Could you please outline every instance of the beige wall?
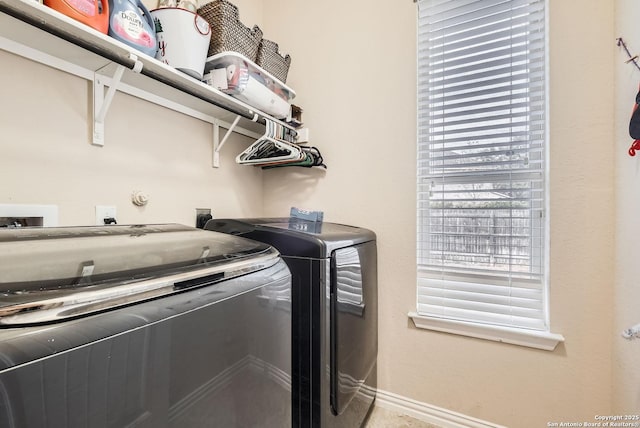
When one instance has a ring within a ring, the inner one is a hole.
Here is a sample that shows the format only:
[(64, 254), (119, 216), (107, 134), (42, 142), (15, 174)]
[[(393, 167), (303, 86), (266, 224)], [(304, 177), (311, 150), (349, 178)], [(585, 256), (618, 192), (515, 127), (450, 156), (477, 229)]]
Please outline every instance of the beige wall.
[[(236, 167), (233, 157), (251, 142), (246, 138), (235, 134), (222, 151), (222, 168), (212, 169), (212, 125), (117, 92), (106, 118), (105, 147), (96, 147), (89, 144), (91, 128), (88, 122), (91, 87), (87, 81), (16, 56), (0, 51), (0, 202), (20, 204), (53, 204), (59, 206), (59, 225), (89, 225), (95, 222), (95, 205), (116, 205), (118, 223), (175, 222), (195, 225), (195, 208), (211, 208), (216, 216), (259, 215), (262, 210), (263, 198), (261, 172), (257, 169)], [(138, 208), (131, 203), (131, 193), (136, 190), (145, 191), (151, 199), (146, 207)]]
[[(447, 409), (511, 427), (540, 427), (551, 421), (592, 421), (595, 414), (633, 412), (640, 408), (640, 368), (637, 359), (639, 342), (622, 342), (618, 331), (640, 320), (634, 301), (640, 298), (634, 249), (638, 207), (638, 161), (625, 155), (629, 141), (624, 132), (639, 73), (621, 64), (614, 43), (615, 4), (619, 26), (631, 45), (640, 48), (637, 25), (640, 7), (630, 0), (550, 0), (550, 105), (551, 251), (550, 272), (552, 332), (564, 334), (566, 342), (551, 352), (415, 329), (406, 314), (415, 308), (415, 84), (415, 4), (410, 1), (365, 0), (308, 2), (288, 0), (237, 1), (246, 24), (260, 23), (266, 37), (280, 42), (281, 51), (294, 57), (288, 82), (295, 90), (314, 144), (320, 148), (330, 169), (298, 169), (265, 171), (233, 165), (233, 157), (251, 141), (236, 135), (223, 150), (222, 169), (211, 169), (211, 125), (118, 93), (107, 117), (106, 144), (102, 149), (88, 144), (88, 82), (0, 51), (0, 203), (58, 204), (61, 224), (92, 224), (95, 204), (117, 204), (120, 223), (174, 221), (192, 225), (195, 207), (211, 207), (216, 216), (286, 215), (291, 205), (324, 210), (327, 220), (361, 225), (375, 230), (379, 238), (380, 318), (379, 386), (384, 390)], [(143, 190), (151, 196), (149, 206), (139, 210), (128, 201), (132, 190)], [(614, 188), (614, 159), (618, 176)], [(620, 83), (614, 99), (614, 80)], [(619, 238), (614, 249), (615, 224)]]
[[(305, 109), (304, 120), (311, 130), (312, 141), (322, 149), (329, 171), (276, 171), (265, 174), (265, 214), (282, 215), (292, 205), (323, 209), (328, 220), (358, 224), (376, 230), (379, 239), (380, 321), (379, 387), (384, 390), (475, 417), (513, 427), (540, 427), (551, 421), (594, 421), (594, 415), (610, 412), (612, 388), (613, 258), (614, 209), (613, 174), (613, 73), (614, 7), (610, 1), (550, 0), (550, 32), (551, 250), (550, 273), (552, 331), (565, 335), (566, 343), (549, 352), (416, 329), (406, 315), (415, 308), (415, 125), (415, 4), (409, 0), (398, 2), (371, 0), (309, 2), (270, 0), (265, 11), (265, 29), (275, 31), (284, 51), (293, 56), (290, 84), (299, 92), (299, 102)], [(289, 20), (290, 25), (278, 27), (278, 22)]]
[[(640, 158), (630, 157), (627, 153), (632, 141), (627, 131), (632, 107), (634, 103), (640, 77), (640, 71), (631, 64), (625, 64), (627, 57), (623, 50), (612, 45), (615, 52), (616, 76), (616, 108), (615, 133), (616, 187), (617, 192), (616, 217), (617, 230), (616, 237), (616, 282), (614, 306), (615, 311), (613, 360), (614, 366), (613, 390), (614, 410), (619, 413), (627, 409), (640, 409), (640, 340), (626, 341), (620, 338), (620, 332), (640, 322), (640, 264), (637, 256), (640, 233), (637, 220), (640, 209)], [(640, 4), (631, 0), (617, 0), (617, 30), (616, 37), (622, 37), (635, 56), (640, 48), (640, 33), (637, 26), (640, 21)]]
[[(259, 169), (237, 167), (234, 161), (235, 156), (253, 141), (235, 133), (222, 150), (221, 169), (212, 169), (212, 125), (118, 92), (106, 118), (106, 142), (104, 148), (89, 145), (91, 128), (88, 122), (91, 87), (87, 81), (16, 56), (0, 50), (0, 203), (31, 204), (53, 204), (59, 206), (59, 225), (86, 225), (95, 223), (95, 205), (116, 205), (119, 223), (176, 222), (195, 225), (195, 208), (211, 208), (216, 217), (256, 216), (261, 214), (263, 205), (262, 174)], [(237, 0), (241, 18), (248, 25), (261, 24), (262, 4), (251, 0)], [(148, 193), (150, 200), (146, 207), (140, 208), (131, 204), (131, 193), (136, 190)], [(145, 0), (145, 5), (152, 9), (156, 7), (158, 0)]]

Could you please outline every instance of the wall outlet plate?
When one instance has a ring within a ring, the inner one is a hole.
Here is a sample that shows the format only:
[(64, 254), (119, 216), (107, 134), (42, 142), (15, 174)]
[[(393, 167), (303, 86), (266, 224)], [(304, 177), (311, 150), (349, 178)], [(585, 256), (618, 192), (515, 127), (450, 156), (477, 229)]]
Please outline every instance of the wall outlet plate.
[(117, 213), (116, 206), (96, 205), (95, 208), (95, 225), (105, 225), (105, 218), (112, 219), (117, 219)]
[(34, 221), (33, 224), (29, 222), (29, 226), (36, 226), (53, 227), (58, 226), (58, 207), (55, 205), (42, 205), (20, 204), (0, 204), (0, 217), (6, 218), (23, 219), (30, 219)]

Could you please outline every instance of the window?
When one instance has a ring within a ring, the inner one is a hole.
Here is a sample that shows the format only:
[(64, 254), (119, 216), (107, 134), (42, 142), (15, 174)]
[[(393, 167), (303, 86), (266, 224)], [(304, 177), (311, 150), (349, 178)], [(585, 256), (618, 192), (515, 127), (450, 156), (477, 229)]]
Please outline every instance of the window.
[(545, 161), (546, 129), (545, 0), (418, 0), (418, 283), (417, 312), (413, 318), (447, 320), (512, 329), (548, 332), (545, 275)]

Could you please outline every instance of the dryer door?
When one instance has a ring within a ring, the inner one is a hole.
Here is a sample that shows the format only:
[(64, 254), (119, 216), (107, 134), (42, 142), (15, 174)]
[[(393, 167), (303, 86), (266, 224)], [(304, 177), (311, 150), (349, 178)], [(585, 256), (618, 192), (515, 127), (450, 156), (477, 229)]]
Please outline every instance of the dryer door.
[(341, 415), (356, 396), (366, 401), (372, 401), (375, 396), (375, 385), (367, 380), (376, 378), (370, 374), (376, 369), (377, 349), (377, 278), (376, 243), (372, 241), (366, 243), (333, 251), (331, 258), (331, 326), (330, 353), (331, 375), (331, 408), (334, 415)]

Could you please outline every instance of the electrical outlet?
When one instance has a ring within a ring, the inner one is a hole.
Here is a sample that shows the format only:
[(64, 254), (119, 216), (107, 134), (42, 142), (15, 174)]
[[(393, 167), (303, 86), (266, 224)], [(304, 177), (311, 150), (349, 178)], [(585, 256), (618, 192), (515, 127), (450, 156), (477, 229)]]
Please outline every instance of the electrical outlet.
[(95, 207), (95, 225), (105, 225), (105, 219), (116, 219), (116, 213), (117, 211), (115, 206), (97, 205)]
[(208, 220), (212, 219), (211, 210), (212, 209), (206, 208), (196, 208), (196, 227), (202, 229), (205, 225)]

